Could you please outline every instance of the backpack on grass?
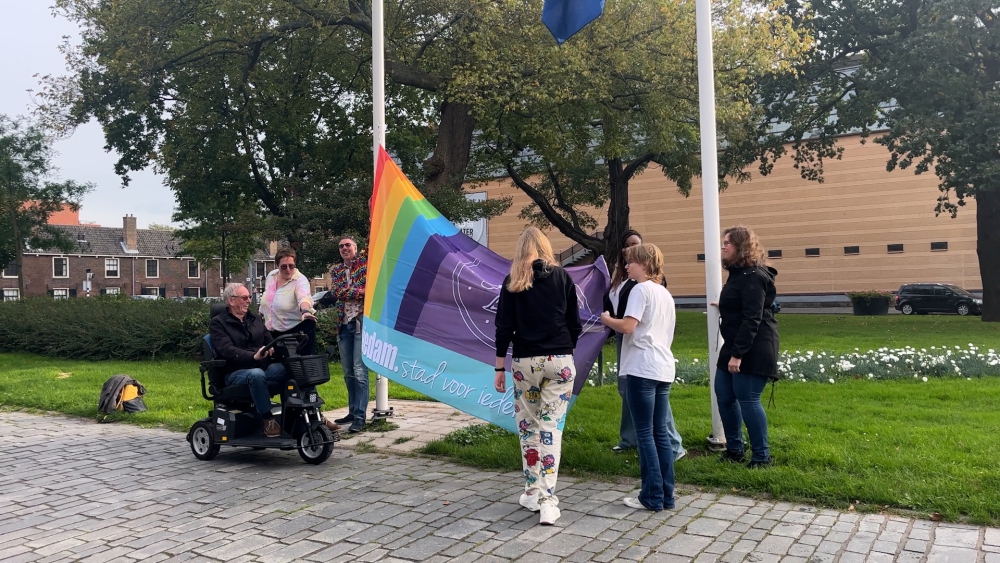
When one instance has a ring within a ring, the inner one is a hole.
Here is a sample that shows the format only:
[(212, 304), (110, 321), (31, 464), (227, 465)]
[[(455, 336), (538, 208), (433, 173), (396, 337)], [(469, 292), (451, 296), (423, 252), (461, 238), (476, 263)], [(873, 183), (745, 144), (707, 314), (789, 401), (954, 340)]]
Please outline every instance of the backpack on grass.
[(98, 405), (98, 410), (107, 415), (120, 411), (131, 413), (147, 411), (147, 407), (144, 402), (143, 397), (146, 392), (145, 387), (135, 379), (125, 374), (116, 374), (107, 380), (103, 385)]

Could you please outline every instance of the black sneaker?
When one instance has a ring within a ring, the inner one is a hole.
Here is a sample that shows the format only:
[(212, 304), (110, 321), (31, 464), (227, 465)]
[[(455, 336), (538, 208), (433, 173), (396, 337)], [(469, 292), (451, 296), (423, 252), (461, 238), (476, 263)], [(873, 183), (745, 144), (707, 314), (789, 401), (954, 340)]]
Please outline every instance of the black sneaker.
[(355, 417), (353, 415), (349, 414), (347, 416), (340, 418), (334, 420), (335, 423), (340, 424), (349, 424), (353, 422)]
[(726, 450), (718, 460), (719, 463), (744, 463), (745, 452), (741, 452), (737, 453)]
[(354, 433), (358, 433), (362, 431), (365, 425), (364, 421), (356, 420), (351, 424), (347, 432)]
[(770, 467), (773, 463), (773, 458), (769, 456), (766, 460), (758, 461), (752, 460), (747, 464), (747, 468), (752, 469), (763, 468)]

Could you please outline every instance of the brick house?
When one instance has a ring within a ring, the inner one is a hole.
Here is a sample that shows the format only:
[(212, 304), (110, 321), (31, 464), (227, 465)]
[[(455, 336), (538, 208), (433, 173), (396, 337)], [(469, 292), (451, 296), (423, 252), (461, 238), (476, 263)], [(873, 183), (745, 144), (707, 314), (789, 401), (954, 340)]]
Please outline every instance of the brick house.
[[(30, 249), (24, 253), (24, 279), (26, 296), (50, 296), (54, 298), (84, 297), (88, 295), (85, 281), (90, 280), (90, 295), (118, 294), (133, 295), (155, 295), (166, 298), (220, 296), (223, 283), (219, 268), (203, 268), (193, 257), (180, 255), (182, 244), (171, 232), (136, 228), (136, 217), (126, 215), (121, 229), (80, 224), (59, 225), (77, 245), (72, 252)], [(17, 272), (13, 265), (7, 265), (0, 276), (3, 300), (18, 299)], [(259, 252), (255, 257), (255, 286), (274, 266), (273, 245), (269, 245), (268, 252)], [(231, 274), (231, 281), (244, 281), (247, 275), (245, 271)]]

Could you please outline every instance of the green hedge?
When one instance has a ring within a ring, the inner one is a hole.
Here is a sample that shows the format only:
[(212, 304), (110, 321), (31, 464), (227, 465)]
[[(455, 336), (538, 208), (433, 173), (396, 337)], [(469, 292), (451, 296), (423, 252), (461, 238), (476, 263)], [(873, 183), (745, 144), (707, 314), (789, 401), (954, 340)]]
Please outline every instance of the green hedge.
[[(200, 357), (203, 336), (208, 332), (209, 305), (199, 300), (137, 300), (122, 296), (63, 299), (35, 298), (0, 303), (0, 352), (25, 352), (70, 359), (103, 360), (145, 360), (167, 357)], [(322, 352), (327, 344), (336, 345), (336, 328), (333, 314), (321, 313), (317, 334), (318, 351)]]

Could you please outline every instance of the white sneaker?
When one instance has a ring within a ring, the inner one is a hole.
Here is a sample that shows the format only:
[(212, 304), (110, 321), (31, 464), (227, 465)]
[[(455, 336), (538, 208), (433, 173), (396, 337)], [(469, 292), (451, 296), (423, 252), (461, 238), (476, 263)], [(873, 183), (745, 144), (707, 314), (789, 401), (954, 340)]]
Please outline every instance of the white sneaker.
[(519, 504), (525, 508), (532, 512), (537, 512), (541, 509), (538, 502), (538, 497), (537, 493), (532, 495), (526, 494), (528, 493), (523, 493), (519, 499)]
[(641, 510), (650, 510), (640, 502), (638, 498), (627, 497), (623, 499), (625, 505), (631, 508)]
[(542, 525), (551, 525), (555, 523), (561, 515), (559, 508), (550, 504), (540, 505), (540, 519), (539, 523)]

